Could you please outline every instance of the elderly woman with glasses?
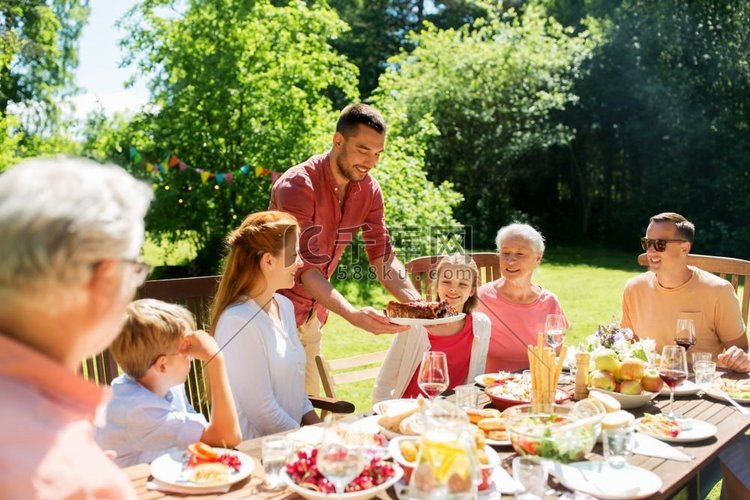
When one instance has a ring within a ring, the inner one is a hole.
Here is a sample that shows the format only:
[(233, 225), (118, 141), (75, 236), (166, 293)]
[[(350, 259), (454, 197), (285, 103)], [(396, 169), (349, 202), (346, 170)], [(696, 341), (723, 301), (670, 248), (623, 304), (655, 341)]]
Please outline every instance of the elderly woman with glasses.
[(480, 305), (478, 310), (489, 316), (491, 323), (491, 335), (486, 367), (486, 372), (509, 371), (517, 371), (529, 368), (527, 346), (536, 344), (537, 334), (544, 331), (547, 316), (551, 314), (564, 315), (562, 308), (556, 296), (551, 292), (532, 282), (533, 273), (541, 262), (545, 249), (544, 238), (537, 230), (526, 224), (514, 223), (503, 227), (497, 232), (496, 242), (500, 257), (500, 278), (479, 288), (477, 293)]
[(137, 498), (129, 480), (93, 441), (94, 420), (100, 405), (106, 402), (107, 390), (76, 375), (82, 359), (104, 350), (117, 335), (124, 320), (124, 310), (145, 277), (148, 268), (138, 258), (144, 238), (144, 217), (152, 196), (151, 189), (119, 168), (80, 159), (29, 160), (0, 175), (0, 374), (0, 443), (0, 497), (14, 498)]

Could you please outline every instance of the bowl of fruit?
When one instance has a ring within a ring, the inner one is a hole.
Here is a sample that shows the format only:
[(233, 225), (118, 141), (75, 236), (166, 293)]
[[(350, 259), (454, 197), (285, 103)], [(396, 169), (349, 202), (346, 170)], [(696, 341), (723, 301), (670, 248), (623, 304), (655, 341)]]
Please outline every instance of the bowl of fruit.
[(283, 476), (285, 482), (289, 488), (304, 498), (314, 500), (338, 498), (346, 500), (363, 500), (373, 498), (397, 482), (403, 475), (403, 469), (397, 464), (386, 462), (379, 458), (373, 458), (365, 463), (360, 474), (347, 485), (344, 493), (340, 496), (335, 493), (335, 487), (319, 470), (317, 466), (317, 458), (318, 450), (314, 448), (306, 448), (298, 451), (296, 455), (287, 463)]
[(533, 455), (565, 463), (583, 459), (592, 449), (600, 432), (603, 415), (594, 415), (581, 418), (573, 414), (571, 408), (555, 405), (547, 405), (541, 410), (530, 404), (512, 406), (504, 411), (503, 415), (512, 446), (519, 455)]
[[(415, 467), (419, 452), (421, 437), (401, 436), (391, 440), (389, 444), (389, 451), (395, 462), (400, 465), (403, 470), (404, 482), (409, 483), (411, 475)], [(477, 451), (477, 458), (480, 466), (481, 480), (478, 490), (482, 491), (488, 488), (491, 482), (492, 471), (500, 465), (500, 458), (496, 451), (481, 441), (482, 448)]]

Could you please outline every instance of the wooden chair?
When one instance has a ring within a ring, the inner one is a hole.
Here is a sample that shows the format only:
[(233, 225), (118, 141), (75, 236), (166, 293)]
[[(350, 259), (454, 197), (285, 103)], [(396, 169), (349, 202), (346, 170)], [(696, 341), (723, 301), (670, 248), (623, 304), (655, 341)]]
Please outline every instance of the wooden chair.
[[(405, 266), (407, 271), (414, 286), (426, 300), (435, 300), (437, 296), (435, 282), (435, 272), (438, 264), (442, 256), (423, 256), (408, 261)], [(479, 279), (481, 284), (487, 283), (500, 278), (499, 257), (497, 253), (489, 252), (469, 254), (477, 265), (480, 273)]]
[[(743, 318), (746, 326), (748, 322), (748, 313), (750, 309), (750, 261), (741, 259), (693, 254), (688, 254), (687, 264), (694, 266), (716, 275), (730, 282), (733, 286), (739, 297)], [(648, 266), (647, 253), (643, 253), (638, 256), (638, 263), (642, 266)], [(742, 288), (741, 297), (740, 295), (740, 285)]]
[[(386, 355), (387, 351), (379, 351), (328, 361), (321, 355), (316, 355), (316, 363), (325, 395), (329, 398), (336, 400), (337, 396), (335, 390), (336, 385), (351, 383), (367, 380), (374, 380), (378, 376)], [(354, 413), (354, 406), (352, 405), (351, 412), (344, 413)], [(324, 416), (328, 412), (324, 412)]]

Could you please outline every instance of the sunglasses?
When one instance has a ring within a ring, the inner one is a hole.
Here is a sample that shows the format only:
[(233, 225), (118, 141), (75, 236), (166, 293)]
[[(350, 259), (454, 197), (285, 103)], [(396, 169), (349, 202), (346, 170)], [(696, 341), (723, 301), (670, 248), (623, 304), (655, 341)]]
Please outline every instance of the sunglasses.
[(656, 252), (663, 252), (666, 250), (668, 243), (675, 242), (685, 242), (688, 240), (682, 239), (650, 239), (645, 237), (641, 237), (641, 246), (646, 252), (652, 245)]

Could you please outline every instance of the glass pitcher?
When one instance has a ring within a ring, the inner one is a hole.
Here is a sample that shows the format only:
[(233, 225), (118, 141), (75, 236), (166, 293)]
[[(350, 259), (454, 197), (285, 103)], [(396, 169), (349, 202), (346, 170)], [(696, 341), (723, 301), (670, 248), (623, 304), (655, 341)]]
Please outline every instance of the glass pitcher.
[(452, 403), (441, 398), (429, 404), (423, 414), (424, 422), (424, 430), (420, 440), (420, 446), (415, 468), (409, 484), (409, 498), (421, 500), (447, 499), (454, 500), (473, 499), (477, 497), (477, 487), (480, 481), (477, 452), (474, 437), (470, 432), (468, 419), (465, 412)]

